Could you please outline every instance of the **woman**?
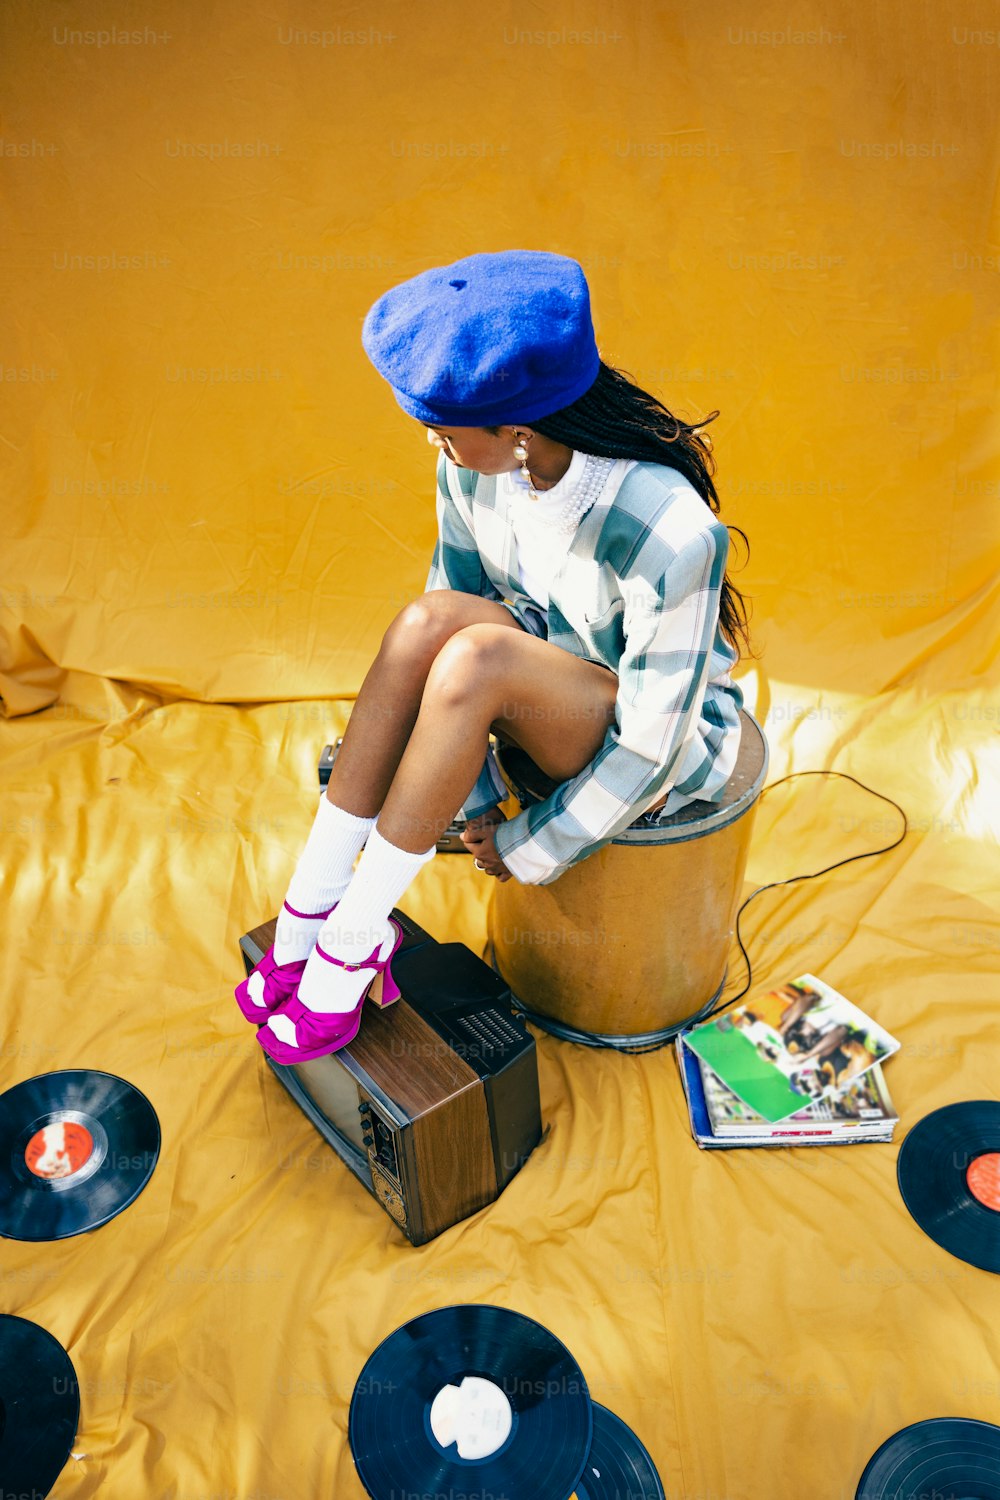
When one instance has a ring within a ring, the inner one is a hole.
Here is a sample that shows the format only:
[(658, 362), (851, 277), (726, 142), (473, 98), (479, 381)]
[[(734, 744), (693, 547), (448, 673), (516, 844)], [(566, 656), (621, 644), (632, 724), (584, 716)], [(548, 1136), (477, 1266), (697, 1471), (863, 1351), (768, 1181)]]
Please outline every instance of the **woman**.
[[(713, 515), (718, 509), (706, 440), (599, 358), (584, 273), (575, 260), (541, 251), (478, 254), (424, 273), (386, 292), (367, 314), (362, 337), (368, 356), (436, 448), (438, 537), (424, 594), (397, 614), (362, 685), (315, 821), (278, 920), (274, 947), (236, 993), (243, 1013), (258, 1024), (259, 1043), (274, 1060), (291, 1064), (336, 1050), (355, 1038), (366, 996), (386, 1005), (398, 996), (389, 965), (403, 934), (389, 914), (456, 814), (468, 820), (464, 836), (478, 869), (498, 879), (547, 884), (651, 809), (667, 816), (690, 801), (718, 799), (736, 762), (742, 695), (729, 676), (747, 627), (743, 600), (725, 577), (729, 532)], [(558, 785), (552, 795), (507, 822), (497, 805), (508, 796), (490, 749), (490, 731), (523, 748)]]

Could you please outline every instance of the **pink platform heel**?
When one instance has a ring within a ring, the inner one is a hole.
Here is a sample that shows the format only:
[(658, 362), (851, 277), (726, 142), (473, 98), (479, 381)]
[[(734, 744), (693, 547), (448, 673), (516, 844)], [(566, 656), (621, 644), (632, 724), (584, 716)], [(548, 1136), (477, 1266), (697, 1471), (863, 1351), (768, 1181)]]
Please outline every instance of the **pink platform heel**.
[[(240, 1011), (247, 1020), (259, 1026), (282, 1005), (292, 998), (308, 960), (280, 964), (275, 960), (273, 944), (245, 980), (238, 985), (234, 992)], [(327, 918), (336, 907), (337, 902), (327, 911), (314, 914), (303, 914), (290, 907), (287, 902), (283, 902), (283, 908), (294, 916), (317, 920)], [(253, 983), (255, 974), (260, 976), (260, 981)]]
[(257, 1039), (265, 1053), (276, 1062), (288, 1065), (317, 1058), (336, 1051), (349, 1044), (357, 1035), (366, 998), (385, 1008), (400, 998), (400, 991), (392, 976), (390, 965), (403, 939), (403, 930), (396, 920), (390, 916), (389, 923), (396, 935), (391, 950), (384, 960), (378, 960), (379, 946), (374, 948), (368, 958), (359, 964), (347, 964), (328, 954), (317, 945), (315, 952), (327, 962), (350, 971), (375, 970), (356, 1007), (348, 1012), (323, 1013), (310, 1010), (298, 999), (296, 980), (295, 993), (275, 1012), (295, 1023), (295, 1045), (281, 1042), (265, 1024), (257, 1031)]

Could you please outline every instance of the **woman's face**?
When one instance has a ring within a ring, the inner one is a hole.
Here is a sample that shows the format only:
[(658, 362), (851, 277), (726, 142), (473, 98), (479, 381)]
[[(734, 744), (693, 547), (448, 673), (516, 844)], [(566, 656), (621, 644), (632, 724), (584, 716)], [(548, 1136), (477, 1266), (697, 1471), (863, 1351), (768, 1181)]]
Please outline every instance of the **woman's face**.
[[(513, 427), (502, 427), (496, 435), (484, 427), (430, 426), (426, 425), (428, 443), (443, 451), (456, 465), (488, 475), (517, 471), (520, 465), (513, 452), (516, 441)], [(519, 433), (529, 430), (519, 428)]]

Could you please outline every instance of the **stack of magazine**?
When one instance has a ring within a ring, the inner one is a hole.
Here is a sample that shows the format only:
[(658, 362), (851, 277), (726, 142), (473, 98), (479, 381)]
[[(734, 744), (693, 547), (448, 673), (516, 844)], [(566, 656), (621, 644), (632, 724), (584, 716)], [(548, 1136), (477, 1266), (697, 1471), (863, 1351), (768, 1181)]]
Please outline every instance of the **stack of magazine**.
[(900, 1047), (897, 1040), (830, 986), (808, 973), (679, 1035), (676, 1048), (694, 1138), (702, 1148), (845, 1144), (891, 1140), (898, 1118), (886, 1088), (881, 1063)]

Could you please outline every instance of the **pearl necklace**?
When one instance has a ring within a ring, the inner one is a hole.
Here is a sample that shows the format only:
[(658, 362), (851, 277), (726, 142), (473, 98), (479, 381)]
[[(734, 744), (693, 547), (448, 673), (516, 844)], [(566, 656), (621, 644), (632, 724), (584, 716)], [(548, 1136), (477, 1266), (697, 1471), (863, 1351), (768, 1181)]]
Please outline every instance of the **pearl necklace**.
[(605, 486), (616, 460), (612, 458), (584, 454), (585, 463), (580, 479), (567, 496), (563, 505), (557, 514), (551, 518), (537, 513), (537, 520), (564, 535), (573, 533), (584, 515), (594, 504)]

